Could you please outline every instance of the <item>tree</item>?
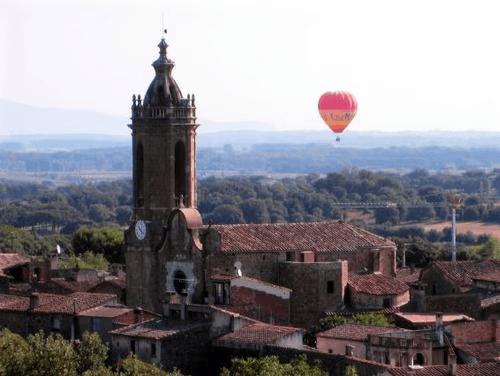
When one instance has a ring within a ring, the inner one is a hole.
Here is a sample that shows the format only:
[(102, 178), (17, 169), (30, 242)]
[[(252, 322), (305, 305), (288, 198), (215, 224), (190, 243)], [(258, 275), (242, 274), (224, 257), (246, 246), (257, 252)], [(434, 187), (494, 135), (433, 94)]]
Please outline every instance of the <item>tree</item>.
[(139, 360), (136, 355), (131, 355), (124, 360), (119, 363), (117, 367), (117, 375), (122, 376), (183, 376), (179, 371), (175, 371), (171, 373), (160, 369), (156, 365)]
[(116, 227), (111, 226), (107, 226), (99, 228), (92, 228), (85, 226), (81, 226), (73, 235), (72, 243), (74, 252), (78, 255), (88, 251), (104, 254), (107, 260), (112, 263), (119, 263), (123, 262), (122, 248), (124, 243), (124, 234), (122, 230)]
[(488, 241), (483, 244), (469, 247), (467, 251), (468, 256), (473, 258), (477, 258), (486, 257), (493, 259), (500, 259), (500, 239), (495, 237), (489, 236)]
[(242, 210), (238, 206), (225, 204), (217, 206), (207, 217), (207, 221), (219, 224), (230, 224), (245, 223)]
[(232, 360), (232, 364), (230, 369), (224, 367), (221, 371), (220, 375), (223, 376), (326, 376), (329, 374), (322, 370), (318, 360), (314, 361), (312, 365), (308, 364), (306, 355), (302, 354), (295, 358), (289, 363), (281, 363), (278, 356), (268, 356), (260, 358), (248, 358), (246, 359), (236, 358)]
[(27, 361), (29, 369), (28, 375), (66, 376), (77, 376), (77, 356), (74, 348), (71, 342), (64, 340), (61, 335), (50, 335), (46, 337), (42, 331), (34, 334), (29, 335), (27, 341), (31, 349), (31, 353), (28, 357)]
[(78, 373), (82, 373), (88, 370), (93, 371), (103, 369), (108, 356), (107, 354), (108, 350), (107, 346), (103, 344), (101, 338), (98, 333), (93, 333), (85, 332), (82, 337), (82, 341), (76, 344), (75, 348), (77, 357), (77, 369)]

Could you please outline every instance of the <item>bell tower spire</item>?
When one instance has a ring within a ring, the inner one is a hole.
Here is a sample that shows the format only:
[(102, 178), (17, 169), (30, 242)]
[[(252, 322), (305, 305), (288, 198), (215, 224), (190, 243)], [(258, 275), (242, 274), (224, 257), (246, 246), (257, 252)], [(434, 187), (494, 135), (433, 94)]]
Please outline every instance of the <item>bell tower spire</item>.
[(163, 37), (159, 44), (159, 58), (152, 63), (155, 71), (155, 76), (142, 100), (140, 96), (133, 96), (132, 103), (132, 122), (131, 126), (133, 139), (134, 181), (134, 216), (149, 220), (159, 220), (167, 217), (171, 210), (178, 206), (179, 196), (183, 197), (183, 206), (190, 208), (196, 208), (196, 144), (195, 139), (197, 126), (194, 95), (188, 95), (184, 98), (181, 91), (173, 77), (172, 73), (175, 63), (167, 57), (168, 44)]

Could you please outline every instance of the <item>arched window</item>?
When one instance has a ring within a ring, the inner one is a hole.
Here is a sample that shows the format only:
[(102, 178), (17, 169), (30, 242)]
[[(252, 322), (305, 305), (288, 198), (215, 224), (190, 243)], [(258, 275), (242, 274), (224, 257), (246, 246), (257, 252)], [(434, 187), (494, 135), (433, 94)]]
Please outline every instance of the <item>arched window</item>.
[(413, 365), (425, 365), (425, 359), (422, 353), (417, 353), (413, 358)]
[(144, 159), (143, 148), (142, 143), (138, 143), (136, 150), (136, 154), (135, 189), (136, 190), (135, 195), (136, 200), (135, 205), (138, 207), (142, 207), (144, 204)]
[(186, 195), (186, 155), (184, 143), (182, 141), (178, 141), (175, 147), (175, 195), (177, 199), (181, 194), (185, 199)]

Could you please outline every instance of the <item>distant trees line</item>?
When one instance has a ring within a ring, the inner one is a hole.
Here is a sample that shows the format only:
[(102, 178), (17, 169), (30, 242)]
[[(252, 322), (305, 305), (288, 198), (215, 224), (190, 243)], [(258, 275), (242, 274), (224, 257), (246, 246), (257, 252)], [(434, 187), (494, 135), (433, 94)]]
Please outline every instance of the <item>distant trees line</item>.
[[(463, 148), (428, 147), (412, 148), (405, 147), (377, 148), (338, 148), (328, 144), (277, 144), (257, 144), (244, 149), (233, 147), (230, 143), (220, 148), (199, 148), (197, 154), (198, 171), (207, 173), (211, 171), (234, 171), (242, 173), (265, 171), (272, 173), (320, 173), (324, 174), (334, 171), (338, 172), (353, 166), (363, 169), (407, 169), (422, 168), (435, 171), (443, 169), (466, 169), (493, 168), (500, 164), (500, 153), (498, 149), (490, 148), (467, 149)], [(6, 171), (49, 173), (73, 172), (86, 170), (105, 171), (132, 171), (132, 155), (130, 147), (118, 146), (115, 147), (53, 152), (16, 152), (3, 147), (0, 151), (0, 166)]]
[[(342, 219), (346, 210), (352, 206), (373, 215), (374, 223), (357, 220), (356, 224), (379, 234), (396, 240), (401, 250), (407, 250), (406, 263), (421, 266), (437, 259), (449, 259), (449, 246), (440, 246), (451, 241), (451, 227), (441, 231), (425, 231), (413, 223), (434, 219), (449, 220), (451, 215), (451, 204), (459, 191), (463, 204), (457, 211), (460, 220), (482, 220), (500, 224), (500, 208), (496, 200), (496, 192), (500, 192), (500, 172), (466, 172), (458, 175), (446, 174), (432, 174), (422, 169), (399, 175), (390, 173), (351, 169), (325, 175), (311, 174), (295, 178), (273, 179), (266, 177), (236, 178), (209, 178), (200, 180), (198, 186), (198, 207), (205, 223), (272, 223), (305, 222)], [(87, 263), (102, 262), (85, 253), (89, 251), (104, 255), (108, 263), (122, 262), (123, 227), (130, 223), (132, 214), (132, 186), (130, 180), (111, 181), (54, 187), (38, 184), (2, 181), (0, 187), (0, 250), (12, 249), (31, 255), (42, 255), (59, 245), (76, 258), (68, 261), (70, 266), (74, 264), (83, 267)], [(487, 235), (458, 234), (459, 258), (487, 256), (500, 257), (500, 245)]]
[[(458, 209), (459, 219), (464, 220), (483, 220), (500, 224), (500, 207), (496, 202), (496, 192), (500, 192), (500, 170), (488, 173), (482, 171), (466, 172), (459, 174), (432, 174), (422, 169), (399, 175), (391, 173), (354, 169), (330, 173), (325, 176), (311, 174), (295, 178), (273, 179), (266, 177), (234, 178), (208, 178), (200, 180), (198, 186), (198, 208), (203, 217), (205, 223), (254, 223), (305, 222), (341, 219), (349, 203), (360, 209), (373, 212), (377, 224), (390, 225), (434, 219), (450, 220), (452, 202), (458, 193), (462, 199), (463, 205)], [(130, 179), (117, 181), (76, 184), (55, 187), (39, 184), (2, 181), (0, 185), (0, 223), (21, 227), (36, 226), (44, 223), (68, 235), (82, 225), (93, 226), (113, 225), (124, 226), (130, 222), (132, 213), (132, 187)]]

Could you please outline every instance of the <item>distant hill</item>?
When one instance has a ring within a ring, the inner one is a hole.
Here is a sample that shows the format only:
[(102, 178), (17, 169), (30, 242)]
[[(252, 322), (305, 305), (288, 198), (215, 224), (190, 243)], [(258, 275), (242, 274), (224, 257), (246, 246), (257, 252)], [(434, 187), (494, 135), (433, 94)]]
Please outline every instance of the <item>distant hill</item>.
[[(227, 144), (236, 149), (248, 149), (257, 144), (324, 144), (338, 148), (380, 148), (403, 147), (416, 148), (437, 146), (449, 148), (497, 148), (500, 144), (500, 132), (445, 132), (441, 131), (423, 132), (367, 132), (347, 131), (340, 136), (340, 142), (335, 141), (336, 135), (328, 130), (320, 131), (276, 131), (272, 124), (261, 122), (220, 122), (199, 118), (198, 148), (222, 148)], [(127, 118), (109, 116), (94, 111), (70, 110), (55, 108), (43, 108), (26, 105), (0, 99), (0, 132), (1, 136), (0, 150), (23, 151), (36, 151), (43, 152), (61, 150), (74, 150), (90, 148), (129, 146), (131, 141), (130, 132), (127, 126), (131, 121)]]
[[(500, 168), (500, 132), (362, 132), (348, 131), (340, 136), (340, 142), (335, 141), (336, 135), (328, 131), (276, 131), (271, 124), (255, 122), (213, 122), (201, 119), (197, 140), (199, 177), (224, 174), (249, 175), (254, 174), (325, 173), (354, 167), (377, 170), (404, 170), (420, 168), (436, 171), (445, 169), (450, 170), (492, 169)], [(9, 134), (0, 137), (0, 173), (8, 178), (14, 173), (21, 174), (24, 180), (26, 174), (65, 174), (84, 171), (129, 174), (132, 167), (131, 138), (126, 119), (116, 118), (90, 111), (80, 111), (38, 108), (0, 100), (0, 132)], [(68, 128), (68, 134), (59, 133)]]

